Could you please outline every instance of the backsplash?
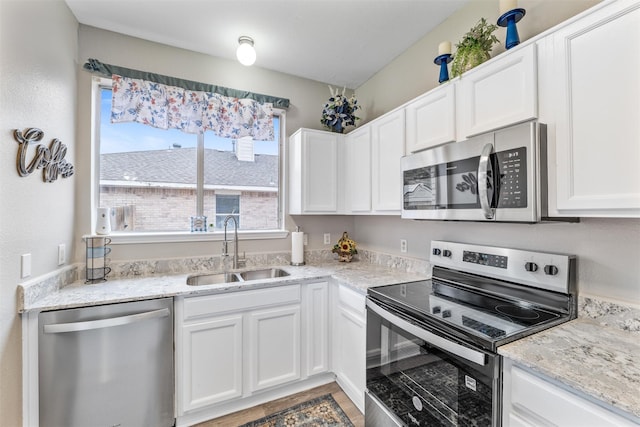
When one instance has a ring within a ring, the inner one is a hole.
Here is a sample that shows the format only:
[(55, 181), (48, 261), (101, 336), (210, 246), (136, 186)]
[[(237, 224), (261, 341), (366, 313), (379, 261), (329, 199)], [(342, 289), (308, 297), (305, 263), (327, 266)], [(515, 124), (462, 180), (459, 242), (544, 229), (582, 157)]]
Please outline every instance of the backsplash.
[(601, 325), (608, 326), (631, 332), (640, 332), (640, 309), (615, 303), (597, 299), (592, 297), (579, 297), (578, 302), (578, 313), (579, 317), (592, 319)]

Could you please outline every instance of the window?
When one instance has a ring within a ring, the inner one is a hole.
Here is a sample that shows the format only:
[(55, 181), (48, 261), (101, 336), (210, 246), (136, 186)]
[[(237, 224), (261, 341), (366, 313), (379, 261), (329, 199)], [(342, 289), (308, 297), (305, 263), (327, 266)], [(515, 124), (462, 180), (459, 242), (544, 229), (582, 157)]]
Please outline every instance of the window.
[(220, 194), (216, 196), (216, 204), (215, 227), (220, 230), (224, 227), (223, 223), (226, 217), (230, 215), (234, 217), (239, 229), (240, 227), (240, 196), (234, 195), (224, 195)]
[(111, 88), (100, 87), (99, 149), (99, 177), (98, 206), (112, 208), (112, 229), (116, 232), (189, 232), (192, 216), (206, 216), (210, 231), (220, 230), (226, 215), (235, 215), (240, 230), (282, 230), (280, 178), (281, 150), (280, 114), (274, 117), (276, 141), (254, 141), (249, 138), (235, 140), (220, 138), (209, 132), (202, 134), (189, 134), (176, 130), (163, 130), (137, 123), (110, 124)]

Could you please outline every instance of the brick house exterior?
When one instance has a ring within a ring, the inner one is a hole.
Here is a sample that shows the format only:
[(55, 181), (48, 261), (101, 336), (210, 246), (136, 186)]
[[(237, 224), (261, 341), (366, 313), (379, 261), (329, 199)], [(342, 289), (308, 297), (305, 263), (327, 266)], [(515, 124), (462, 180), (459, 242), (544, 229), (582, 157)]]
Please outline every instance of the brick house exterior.
[[(112, 207), (112, 229), (122, 231), (190, 231), (190, 217), (196, 215), (196, 148), (173, 148), (162, 150), (101, 154), (100, 177), (100, 207)], [(242, 230), (278, 229), (278, 155), (256, 154), (248, 157), (254, 161), (238, 160), (234, 152), (205, 149), (204, 182), (204, 212), (208, 224), (215, 224), (217, 195), (238, 196), (239, 206), (239, 225)]]

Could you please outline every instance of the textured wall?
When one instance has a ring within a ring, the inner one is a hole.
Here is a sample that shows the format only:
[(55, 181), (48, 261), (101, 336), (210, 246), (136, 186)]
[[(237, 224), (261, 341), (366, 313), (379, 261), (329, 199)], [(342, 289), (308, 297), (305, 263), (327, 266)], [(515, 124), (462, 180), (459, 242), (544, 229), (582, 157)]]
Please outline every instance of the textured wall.
[[(53, 138), (58, 138), (69, 148), (65, 158), (81, 170), (83, 165), (77, 164), (75, 154), (76, 74), (77, 22), (63, 1), (4, 1), (0, 2), (0, 154), (0, 255), (0, 425), (13, 427), (21, 425), (21, 338), (19, 317), (16, 313), (16, 287), (24, 279), (20, 279), (20, 255), (32, 253), (32, 278), (57, 269), (57, 245), (64, 242), (69, 253), (73, 253), (74, 187), (77, 176), (44, 184), (40, 169), (27, 177), (18, 177), (15, 162), (18, 145), (12, 137), (13, 128), (40, 127), (45, 133), (43, 141), (48, 146)], [(33, 154), (30, 150), (29, 161)]]

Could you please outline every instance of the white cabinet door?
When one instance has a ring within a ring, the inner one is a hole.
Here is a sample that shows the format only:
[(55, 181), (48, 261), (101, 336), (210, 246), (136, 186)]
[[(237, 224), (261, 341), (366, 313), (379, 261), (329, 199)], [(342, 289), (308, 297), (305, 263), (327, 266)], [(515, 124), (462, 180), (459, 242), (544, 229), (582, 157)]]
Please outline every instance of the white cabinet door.
[(345, 153), (346, 157), (344, 167), (346, 174), (346, 178), (343, 183), (346, 187), (346, 213), (367, 213), (371, 211), (371, 128), (368, 124), (354, 131), (345, 136)]
[(249, 313), (248, 352), (249, 364), (250, 390), (253, 392), (295, 380), (300, 379), (300, 305), (295, 305), (270, 309), (260, 310)]
[(450, 82), (419, 97), (407, 104), (405, 108), (406, 120), (406, 153), (412, 153), (441, 144), (456, 141), (455, 87), (457, 82)]
[(181, 370), (183, 378), (182, 391), (183, 410), (187, 411), (204, 407), (219, 402), (242, 396), (242, 315), (231, 315), (213, 318), (187, 325), (182, 328), (183, 335), (182, 364)]
[(334, 133), (307, 129), (300, 129), (290, 137), (289, 168), (289, 214), (326, 214), (337, 213), (342, 208), (339, 204), (339, 186), (340, 182), (339, 153), (343, 139), (343, 135)]
[(304, 298), (303, 308), (305, 315), (305, 328), (303, 333), (306, 343), (306, 376), (309, 376), (329, 371), (329, 317), (329, 284), (326, 282), (307, 284), (303, 286)]
[(344, 391), (360, 410), (364, 412), (364, 392), (366, 385), (366, 329), (365, 296), (342, 285), (334, 287), (337, 291), (334, 304), (335, 310), (333, 316), (333, 368), (338, 383)]
[(557, 209), (559, 214), (586, 216), (640, 217), (640, 3), (635, 0), (621, 0), (602, 8), (554, 33), (555, 93), (557, 97), (556, 148)]
[(456, 105), (462, 121), (463, 136), (468, 137), (529, 120), (537, 117), (537, 67), (536, 44), (531, 44), (506, 53), (501, 56), (466, 73), (460, 79), (460, 99), (463, 105)]
[(400, 159), (404, 155), (405, 137), (405, 118), (404, 109), (391, 112), (371, 122), (372, 142), (372, 211), (379, 214), (400, 214), (402, 194), (402, 179), (400, 165)]

